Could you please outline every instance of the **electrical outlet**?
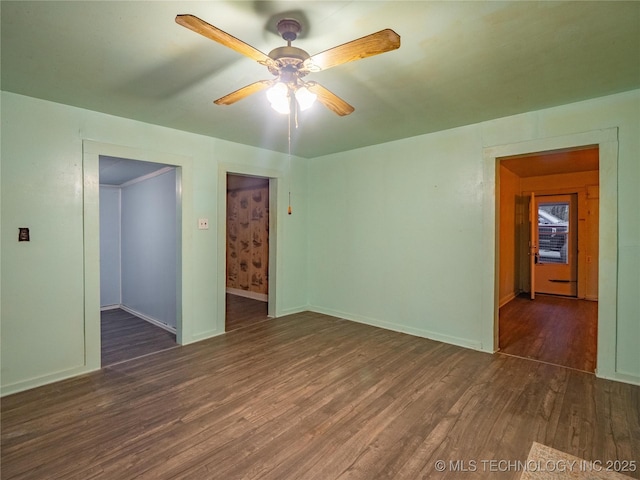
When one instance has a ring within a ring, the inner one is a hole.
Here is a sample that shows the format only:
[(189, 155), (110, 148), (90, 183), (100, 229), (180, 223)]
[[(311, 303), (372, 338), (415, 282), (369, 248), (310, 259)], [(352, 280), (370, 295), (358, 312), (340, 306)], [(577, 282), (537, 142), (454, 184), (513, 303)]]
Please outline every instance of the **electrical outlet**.
[(208, 219), (204, 218), (200, 218), (198, 221), (198, 229), (202, 230), (206, 230), (209, 229), (209, 224)]

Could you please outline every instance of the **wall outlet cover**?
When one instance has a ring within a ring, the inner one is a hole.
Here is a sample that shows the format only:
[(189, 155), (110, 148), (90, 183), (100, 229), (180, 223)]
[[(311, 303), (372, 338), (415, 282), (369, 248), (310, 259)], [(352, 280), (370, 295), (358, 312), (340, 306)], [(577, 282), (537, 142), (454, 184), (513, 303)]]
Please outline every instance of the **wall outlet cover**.
[(203, 230), (205, 230), (209, 228), (209, 224), (208, 219), (204, 218), (200, 218), (198, 221), (198, 229)]

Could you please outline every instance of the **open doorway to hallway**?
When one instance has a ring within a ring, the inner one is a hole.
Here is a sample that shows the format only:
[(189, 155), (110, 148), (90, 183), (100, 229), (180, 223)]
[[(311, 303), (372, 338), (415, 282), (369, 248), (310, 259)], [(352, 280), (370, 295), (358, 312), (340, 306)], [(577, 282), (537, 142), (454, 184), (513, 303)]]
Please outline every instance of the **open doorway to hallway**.
[(268, 319), (269, 283), (269, 206), (270, 193), (269, 178), (227, 173), (226, 258), (225, 330), (226, 332), (236, 330)]
[(522, 155), (500, 159), (498, 170), (500, 207), (499, 218), (500, 251), (499, 256), (499, 349), (504, 353), (593, 372), (596, 365), (598, 277), (599, 193), (599, 157), (598, 146)]

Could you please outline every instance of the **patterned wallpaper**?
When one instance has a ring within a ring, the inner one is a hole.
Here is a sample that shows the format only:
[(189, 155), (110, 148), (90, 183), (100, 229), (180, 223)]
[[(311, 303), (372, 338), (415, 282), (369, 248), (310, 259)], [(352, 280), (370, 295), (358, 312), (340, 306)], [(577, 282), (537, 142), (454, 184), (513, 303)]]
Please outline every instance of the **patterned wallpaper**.
[(269, 191), (268, 187), (240, 189), (227, 192), (227, 287), (262, 294), (268, 294), (268, 263)]

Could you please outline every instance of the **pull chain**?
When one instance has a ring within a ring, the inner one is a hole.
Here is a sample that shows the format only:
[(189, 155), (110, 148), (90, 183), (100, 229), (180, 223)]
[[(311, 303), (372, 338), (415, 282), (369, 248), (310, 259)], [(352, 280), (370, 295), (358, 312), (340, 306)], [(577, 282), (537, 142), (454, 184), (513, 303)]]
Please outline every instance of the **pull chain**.
[(288, 172), (289, 180), (288, 178), (289, 186), (289, 190), (288, 194), (289, 198), (288, 213), (290, 215), (292, 214), (291, 197), (291, 125), (292, 121), (291, 114), (291, 109), (294, 105), (293, 95), (290, 100), (290, 105), (288, 117)]

